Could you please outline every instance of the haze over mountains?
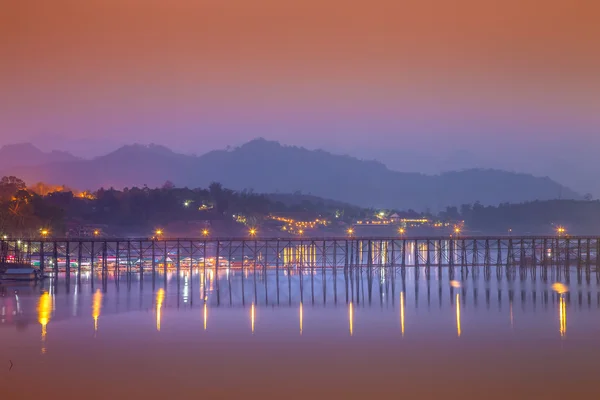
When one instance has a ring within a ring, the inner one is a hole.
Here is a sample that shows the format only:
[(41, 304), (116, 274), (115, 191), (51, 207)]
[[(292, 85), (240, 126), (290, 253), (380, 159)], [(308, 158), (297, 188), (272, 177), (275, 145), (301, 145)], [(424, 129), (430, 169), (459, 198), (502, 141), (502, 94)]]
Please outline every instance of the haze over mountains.
[(433, 175), (392, 171), (380, 162), (360, 160), (349, 156), (336, 155), (320, 150), (313, 151), (297, 147), (283, 146), (277, 142), (256, 139), (234, 149), (214, 150), (200, 156), (179, 154), (159, 145), (127, 145), (103, 156), (90, 159), (81, 159), (65, 152), (44, 152), (29, 144), (5, 146), (0, 149), (0, 174), (19, 176), (30, 184), (41, 181), (51, 184), (63, 184), (76, 189), (119, 188), (146, 185), (150, 187), (162, 186), (167, 179), (181, 187), (206, 187), (213, 181), (219, 181), (226, 187), (238, 190), (247, 189), (267, 193), (279, 192), (286, 193), (301, 192), (367, 207), (381, 207), (435, 211), (448, 206), (479, 201), (486, 206), (506, 202), (518, 202), (561, 198), (580, 199), (579, 194), (548, 178), (495, 170), (466, 170)]

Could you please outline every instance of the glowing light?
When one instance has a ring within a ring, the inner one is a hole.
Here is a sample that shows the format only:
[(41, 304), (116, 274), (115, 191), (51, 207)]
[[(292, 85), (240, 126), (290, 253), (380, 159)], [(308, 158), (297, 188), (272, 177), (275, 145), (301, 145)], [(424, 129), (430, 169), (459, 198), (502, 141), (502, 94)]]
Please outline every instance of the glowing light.
[(552, 285), (552, 289), (557, 293), (562, 295), (563, 294), (568, 292), (568, 287), (565, 285), (559, 282), (557, 282)]
[(184, 205), (185, 207), (189, 207), (189, 206), (191, 202), (192, 201), (186, 200), (188, 201), (184, 201)]
[(559, 225), (556, 229), (556, 231), (559, 236), (565, 233), (566, 233), (566, 229), (564, 227), (560, 226)]
[(461, 283), (459, 281), (454, 280), (450, 281), (450, 283), (451, 287), (455, 288), (459, 288), (461, 287)]
[(5, 240), (9, 237), (7, 235), (3, 235), (3, 239)]
[(353, 304), (354, 303), (350, 302), (349, 307), (349, 327), (350, 335), (353, 336)]
[(163, 288), (161, 288), (157, 291), (156, 300), (156, 306), (157, 310), (156, 319), (156, 327), (157, 331), (161, 331), (161, 314), (162, 306), (164, 301), (165, 293)]
[(456, 295), (456, 312), (457, 332), (459, 338), (461, 335), (461, 330), (460, 311), (460, 298), (458, 292)]
[(559, 326), (560, 336), (564, 338), (566, 336), (567, 324), (566, 307), (566, 303), (563, 295), (561, 293), (559, 300)]
[(97, 331), (98, 329), (98, 317), (99, 319), (102, 303), (102, 296), (103, 298), (102, 292), (98, 289), (97, 289), (93, 296), (92, 314), (94, 321), (94, 330)]
[(354, 231), (354, 229), (350, 228), (347, 230), (348, 235), (353, 235)]
[(100, 234), (99, 230), (94, 230), (93, 234), (95, 235), (93, 236), (98, 236)]
[(255, 306), (253, 302), (251, 305), (251, 330), (254, 335), (255, 325)]
[(299, 235), (303, 235), (304, 231), (301, 229), (298, 231)]
[(49, 235), (49, 231), (46, 229), (41, 229), (40, 232), (43, 237), (45, 237)]
[(208, 304), (204, 303), (204, 308), (203, 312), (204, 320), (204, 329), (206, 332), (207, 326), (207, 305)]
[(254, 228), (251, 228), (249, 231), (249, 235), (251, 236), (255, 236), (257, 232), (258, 231)]
[(155, 233), (157, 236), (161, 236), (163, 234), (163, 230), (161, 229), (157, 229), (155, 232)]
[(456, 227), (455, 226), (454, 231), (456, 234), (460, 234), (461, 231), (460, 227)]
[(405, 228), (399, 228), (398, 232), (401, 236), (402, 235), (405, 233)]
[(302, 335), (303, 331), (303, 305), (301, 301), (300, 306), (299, 316), (300, 318), (300, 335)]
[(400, 307), (401, 313), (400, 318), (401, 316), (401, 328), (402, 336), (404, 336), (405, 329), (404, 318), (405, 314), (404, 299), (404, 293), (402, 292), (400, 292)]
[(46, 327), (49, 322), (51, 317), (52, 307), (52, 298), (48, 292), (44, 292), (40, 297), (38, 303), (37, 309), (38, 315), (38, 320), (42, 327), (41, 337), (43, 342), (46, 337)]
[(207, 236), (209, 235), (209, 230), (207, 229), (205, 229), (202, 231), (202, 235), (206, 237)]

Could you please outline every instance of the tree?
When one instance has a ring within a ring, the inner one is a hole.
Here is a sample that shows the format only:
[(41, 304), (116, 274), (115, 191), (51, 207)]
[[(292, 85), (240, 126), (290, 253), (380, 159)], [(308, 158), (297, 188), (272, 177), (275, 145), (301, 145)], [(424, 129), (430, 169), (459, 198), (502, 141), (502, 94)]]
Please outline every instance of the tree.
[(165, 190), (171, 190), (175, 188), (175, 187), (174, 183), (169, 180), (168, 180), (163, 184), (162, 189)]
[(20, 190), (26, 190), (26, 185), (24, 181), (20, 179), (13, 176), (4, 176), (0, 181), (0, 201), (10, 201), (15, 194)]

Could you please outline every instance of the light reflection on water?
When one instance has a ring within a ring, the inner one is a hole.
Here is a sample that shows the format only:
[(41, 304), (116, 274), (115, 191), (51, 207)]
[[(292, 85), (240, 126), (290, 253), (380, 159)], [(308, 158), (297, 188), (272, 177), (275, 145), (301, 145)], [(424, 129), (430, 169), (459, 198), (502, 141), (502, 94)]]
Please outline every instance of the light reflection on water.
[[(145, 367), (168, 362), (169, 391), (185, 398), (193, 388), (190, 370), (207, 377), (201, 386), (216, 396), (235, 397), (244, 393), (227, 384), (217, 371), (265, 398), (279, 398), (272, 387), (286, 388), (289, 376), (310, 381), (310, 385), (285, 397), (298, 398), (311, 394), (309, 387), (319, 388), (317, 393), (356, 398), (365, 393), (393, 394), (401, 382), (405, 395), (453, 398), (452, 394), (421, 386), (433, 377), (441, 383), (469, 379), (472, 396), (463, 394), (456, 398), (478, 398), (475, 393), (491, 398), (511, 395), (500, 388), (487, 392), (501, 373), (506, 384), (523, 391), (542, 390), (544, 399), (564, 395), (554, 371), (522, 379), (521, 368), (528, 371), (546, 368), (550, 358), (569, 367), (570, 373), (577, 374), (580, 386), (569, 387), (569, 394), (587, 392), (588, 369), (600, 354), (597, 333), (600, 328), (600, 291), (595, 279), (581, 280), (575, 270), (560, 284), (539, 274), (512, 278), (492, 272), (487, 278), (481, 273), (450, 278), (447, 269), (429, 276), (410, 269), (403, 275), (399, 269), (385, 268), (369, 272), (364, 269), (335, 274), (317, 269), (277, 277), (275, 271), (242, 274), (238, 271), (220, 271), (218, 283), (213, 272), (151, 277), (116, 282), (108, 278), (105, 285), (83, 279), (81, 286), (66, 287), (62, 278), (55, 285), (45, 281), (44, 286), (2, 285), (0, 303), (2, 318), (0, 325), (1, 353), (17, 364), (9, 380), (2, 380), (11, 394), (44, 395), (40, 387), (58, 389), (67, 383), (76, 385), (122, 377), (88, 398), (104, 398), (121, 390), (124, 396), (131, 385), (139, 385), (137, 394), (156, 399), (166, 394), (160, 390), (161, 370)], [(36, 376), (41, 385), (25, 385), (30, 376)], [(37, 324), (40, 330), (32, 334), (29, 325)], [(455, 360), (456, 366), (447, 365), (446, 360)], [(346, 379), (337, 382), (338, 373)]]

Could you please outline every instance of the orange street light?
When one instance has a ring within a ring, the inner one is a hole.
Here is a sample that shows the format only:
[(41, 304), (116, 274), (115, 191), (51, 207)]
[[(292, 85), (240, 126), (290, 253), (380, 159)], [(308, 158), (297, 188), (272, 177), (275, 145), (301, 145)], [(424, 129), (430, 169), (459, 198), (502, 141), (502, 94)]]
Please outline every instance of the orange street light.
[(304, 231), (301, 229), (298, 231), (299, 235), (303, 235)]
[(405, 228), (399, 228), (398, 232), (399, 232), (400, 235), (404, 235), (405, 233)]
[(556, 230), (559, 236), (565, 233), (566, 231), (565, 227), (559, 226)]
[(353, 228), (349, 228), (347, 231), (348, 235), (352, 236), (354, 234), (354, 230)]
[(208, 237), (209, 233), (208, 229), (204, 229), (202, 232), (202, 235), (206, 237), (207, 235)]
[(456, 234), (460, 234), (461, 231), (460, 227), (456, 227), (455, 226), (454, 231)]
[(94, 236), (98, 236), (100, 233), (100, 231), (98, 230), (94, 230), (93, 234)]
[(46, 229), (41, 229), (40, 232), (42, 237), (47, 237), (49, 235), (49, 231)]
[(157, 238), (163, 235), (163, 231), (162, 229), (158, 229), (155, 231), (155, 235)]
[(255, 236), (257, 232), (255, 228), (251, 228), (249, 231), (249, 235), (251, 236)]

